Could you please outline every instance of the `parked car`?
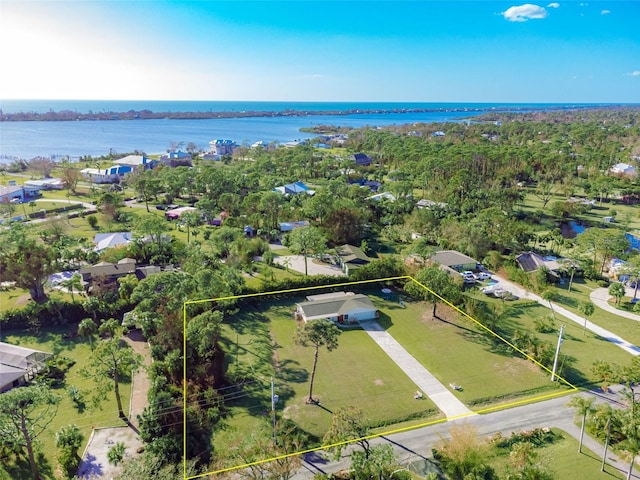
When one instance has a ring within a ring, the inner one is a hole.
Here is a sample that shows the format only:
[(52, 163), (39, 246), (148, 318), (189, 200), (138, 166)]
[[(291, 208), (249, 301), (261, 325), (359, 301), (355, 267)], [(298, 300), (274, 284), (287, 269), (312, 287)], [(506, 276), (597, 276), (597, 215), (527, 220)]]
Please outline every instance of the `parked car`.
[(159, 210), (165, 210), (166, 208), (166, 206), (161, 204), (157, 204), (155, 208)]
[(462, 274), (464, 283), (471, 284), (476, 282), (476, 278), (473, 273), (474, 272), (468, 271), (463, 271)]
[(22, 202), (22, 200), (20, 198), (16, 197), (17, 198), (12, 198), (10, 201), (10, 203), (15, 204), (21, 204)]
[(485, 272), (481, 272), (474, 275), (477, 280), (485, 281), (483, 280), (489, 280), (491, 279), (491, 275), (489, 273)]

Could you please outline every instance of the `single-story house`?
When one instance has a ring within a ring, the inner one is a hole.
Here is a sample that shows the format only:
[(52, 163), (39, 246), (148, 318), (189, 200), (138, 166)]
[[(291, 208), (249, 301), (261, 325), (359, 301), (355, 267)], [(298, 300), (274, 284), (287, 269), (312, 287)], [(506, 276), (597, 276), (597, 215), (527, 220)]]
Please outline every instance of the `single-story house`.
[(34, 376), (44, 365), (47, 359), (53, 356), (51, 353), (44, 352), (2, 342), (0, 342), (0, 393), (24, 384)]
[(416, 206), (421, 209), (427, 209), (438, 208), (443, 209), (447, 208), (448, 204), (443, 202), (438, 202), (431, 200), (426, 199), (422, 199), (417, 202)]
[(58, 178), (46, 178), (48, 179), (32, 180), (28, 180), (24, 182), (25, 187), (29, 187), (34, 188), (40, 190), (60, 190), (64, 188), (64, 183), (62, 179)]
[(475, 271), (481, 268), (481, 265), (473, 258), (456, 251), (450, 250), (443, 250), (435, 253), (430, 259), (431, 262), (436, 263), (448, 269), (459, 273), (466, 270)]
[(547, 268), (550, 273), (555, 276), (558, 276), (563, 269), (561, 265), (556, 257), (548, 256), (544, 257), (534, 252), (527, 252), (516, 256), (516, 261), (523, 271), (528, 272), (535, 271), (542, 267)]
[(101, 262), (95, 265), (82, 267), (79, 271), (80, 274), (84, 283), (90, 283), (93, 279), (101, 277), (108, 281), (113, 281), (124, 276), (136, 273), (136, 263), (135, 259), (129, 258), (125, 258), (115, 263), (105, 262)]
[(636, 177), (637, 175), (636, 167), (625, 163), (619, 163), (609, 168), (609, 172), (614, 175), (618, 175)]
[(172, 209), (165, 212), (165, 218), (168, 220), (176, 220), (180, 218), (183, 213), (188, 212), (192, 212), (198, 210), (194, 207), (186, 206), (176, 208)]
[(192, 155), (186, 152), (178, 151), (174, 151), (167, 154), (161, 155), (159, 159), (162, 164), (172, 167), (183, 166), (192, 166)]
[(390, 201), (391, 202), (395, 202), (396, 198), (392, 193), (388, 192), (381, 192), (368, 197), (367, 196), (366, 200), (380, 201), (378, 200), (386, 199)]
[(369, 156), (363, 153), (357, 153), (353, 155), (354, 162), (355, 160), (356, 165), (361, 166), (368, 166), (372, 165), (373, 161)]
[(342, 270), (344, 272), (348, 275), (356, 269), (368, 264), (374, 260), (366, 255), (360, 248), (349, 244), (346, 244), (341, 246), (337, 246), (335, 250), (338, 256), (338, 260)]
[(119, 247), (117, 246), (128, 245), (132, 240), (132, 232), (114, 232), (112, 233), (99, 233), (94, 236), (93, 242), (97, 246), (93, 249), (97, 252), (100, 252), (108, 248)]
[(299, 181), (294, 183), (288, 184), (274, 188), (273, 191), (281, 193), (285, 195), (293, 195), (298, 194), (305, 193), (309, 195), (314, 195), (315, 191), (311, 189), (302, 182)]
[(105, 183), (119, 183), (122, 178), (133, 171), (132, 167), (128, 165), (115, 165), (105, 169), (87, 168), (80, 171), (83, 177), (92, 183), (102, 184)]
[(40, 188), (27, 185), (17, 185), (14, 181), (10, 181), (8, 186), (0, 187), (0, 203), (8, 203), (12, 202), (21, 203), (25, 203), (41, 195)]
[(150, 159), (143, 155), (129, 155), (114, 161), (115, 165), (126, 166), (131, 167), (133, 173), (140, 170), (148, 170), (153, 168), (159, 163), (155, 160)]
[(338, 292), (334, 293), (308, 296), (307, 301), (297, 304), (296, 317), (301, 319), (306, 322), (314, 320), (325, 319), (340, 324), (356, 324), (361, 321), (370, 320), (377, 318), (378, 312), (368, 296), (351, 292)]

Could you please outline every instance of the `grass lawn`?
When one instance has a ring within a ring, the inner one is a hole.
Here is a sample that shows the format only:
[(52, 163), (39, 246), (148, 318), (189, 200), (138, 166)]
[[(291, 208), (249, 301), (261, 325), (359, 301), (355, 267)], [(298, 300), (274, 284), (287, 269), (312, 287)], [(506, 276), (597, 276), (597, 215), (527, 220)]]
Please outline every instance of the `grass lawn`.
[[(563, 438), (551, 444), (535, 450), (542, 462), (553, 474), (553, 478), (562, 479), (622, 479), (626, 476), (612, 466), (605, 467), (606, 472), (601, 472), (601, 458), (583, 446), (583, 454), (578, 454), (578, 441), (564, 431), (557, 429), (551, 429)], [(502, 474), (509, 461), (508, 455), (496, 455), (492, 463), (498, 474)]]
[[(55, 434), (61, 427), (74, 424), (79, 426), (85, 438), (79, 452), (83, 453), (93, 427), (122, 426), (123, 422), (119, 420), (115, 398), (112, 392), (107, 395), (107, 399), (97, 408), (93, 408), (90, 400), (91, 392), (94, 387), (93, 381), (80, 375), (80, 371), (86, 363), (91, 353), (90, 347), (87, 341), (77, 336), (65, 338), (65, 334), (75, 333), (76, 326), (44, 328), (41, 334), (37, 337), (24, 333), (12, 331), (4, 332), (2, 340), (9, 343), (52, 353), (75, 360), (75, 364), (68, 372), (65, 381), (65, 386), (52, 389), (62, 399), (55, 417), (47, 429), (39, 438), (41, 448), (46, 464), (54, 470), (57, 468), (57, 450), (55, 446)], [(78, 387), (84, 394), (87, 406), (83, 409), (78, 409), (71, 400), (66, 390), (71, 385)], [(131, 385), (129, 381), (121, 383), (120, 388), (123, 404), (128, 411), (131, 391)], [(10, 478), (30, 478), (30, 474), (25, 477), (18, 474), (16, 468), (6, 468), (14, 476)], [(28, 468), (28, 464), (19, 466)]]

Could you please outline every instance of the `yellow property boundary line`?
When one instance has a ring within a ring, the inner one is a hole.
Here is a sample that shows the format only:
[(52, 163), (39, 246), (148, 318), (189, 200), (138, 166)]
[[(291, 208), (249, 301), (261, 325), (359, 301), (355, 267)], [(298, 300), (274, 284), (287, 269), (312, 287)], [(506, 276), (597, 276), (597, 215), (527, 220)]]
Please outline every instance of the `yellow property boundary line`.
[(304, 291), (399, 280), (407, 280), (412, 281), (473, 322), (479, 327), (503, 342), (550, 374), (553, 372), (507, 340), (447, 300), (409, 275), (369, 280), (320, 285), (275, 291), (198, 300), (184, 302), (183, 307), (183, 480), (190, 480), (215, 474), (227, 472), (291, 457), (349, 444), (359, 441), (371, 439), (425, 427), (476, 414), (482, 414), (548, 399), (576, 391), (578, 388), (556, 373), (558, 380), (568, 386), (571, 390), (552, 393), (530, 399), (520, 400), (467, 413), (447, 418), (434, 420), (416, 425), (410, 426), (327, 445), (312, 448), (223, 469), (187, 477), (187, 460), (186, 456), (187, 448), (187, 361), (186, 357), (187, 345), (186, 327), (187, 323), (187, 305), (207, 303), (228, 300), (274, 295)]

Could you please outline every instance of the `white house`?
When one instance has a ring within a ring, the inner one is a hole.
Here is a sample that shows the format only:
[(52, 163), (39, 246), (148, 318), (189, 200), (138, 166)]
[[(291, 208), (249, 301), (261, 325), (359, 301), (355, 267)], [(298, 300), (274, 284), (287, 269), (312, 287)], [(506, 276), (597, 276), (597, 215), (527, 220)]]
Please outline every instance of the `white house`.
[(232, 155), (234, 150), (237, 146), (233, 141), (228, 139), (224, 140), (220, 139), (215, 139), (209, 142), (209, 153), (219, 158), (224, 155)]
[(114, 161), (115, 164), (121, 166), (126, 166), (130, 167), (132, 172), (151, 169), (155, 166), (156, 162), (148, 158), (143, 155), (129, 155)]
[(620, 175), (636, 177), (637, 176), (637, 172), (635, 167), (631, 165), (624, 163), (619, 163), (610, 168), (609, 173), (616, 175)]
[(133, 171), (132, 167), (128, 165), (115, 165), (105, 169), (87, 168), (80, 171), (83, 177), (92, 183), (102, 184), (107, 183), (118, 183), (127, 174)]
[(361, 321), (371, 320), (377, 318), (378, 312), (376, 308), (368, 297), (362, 294), (356, 294), (352, 292), (338, 292), (334, 293), (315, 295), (306, 297), (308, 301), (297, 304), (296, 316), (306, 322), (314, 320), (325, 319), (340, 324), (356, 324)]
[(0, 342), (0, 392), (22, 385), (32, 378), (44, 365), (46, 360), (50, 358), (52, 354), (15, 345)]

